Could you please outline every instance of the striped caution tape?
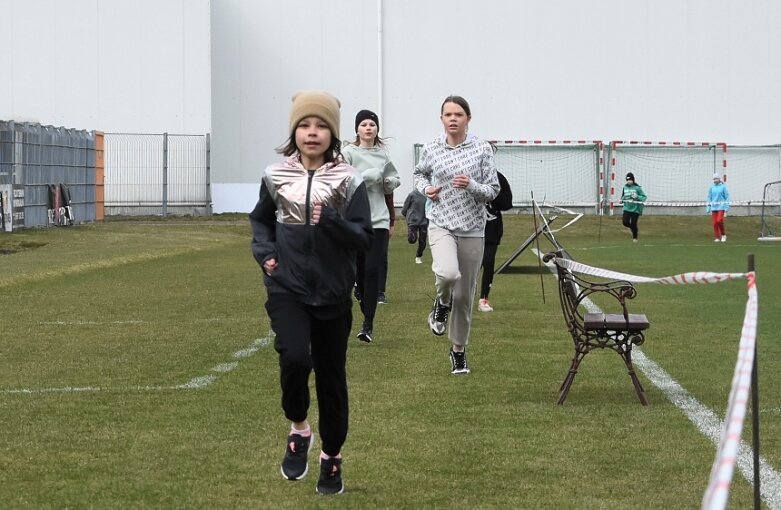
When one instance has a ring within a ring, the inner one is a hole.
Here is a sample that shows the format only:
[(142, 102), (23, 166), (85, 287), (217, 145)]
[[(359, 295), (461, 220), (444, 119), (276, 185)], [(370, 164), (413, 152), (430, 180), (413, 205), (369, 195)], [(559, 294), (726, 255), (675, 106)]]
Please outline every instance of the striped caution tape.
[(683, 284), (709, 284), (744, 278), (748, 279), (748, 298), (745, 311), (737, 359), (733, 377), (726, 415), (722, 428), (720, 442), (712, 468), (708, 486), (702, 500), (702, 510), (723, 510), (727, 504), (730, 486), (734, 472), (750, 391), (756, 341), (756, 333), (758, 317), (758, 302), (755, 273), (733, 273), (691, 272), (659, 278), (644, 277), (597, 268), (562, 258), (557, 258), (557, 263), (573, 272), (611, 279), (616, 279), (639, 283), (657, 283), (674, 285)]
[(733, 475), (749, 397), (755, 350), (758, 313), (758, 302), (755, 278), (753, 272), (748, 275), (748, 296), (737, 360), (733, 378), (725, 421), (722, 429), (720, 442), (715, 461), (712, 467), (709, 484), (702, 501), (702, 508), (706, 510), (721, 510), (726, 508), (729, 494), (729, 490)]
[(612, 279), (618, 279), (638, 283), (655, 283), (676, 285), (681, 284), (704, 284), (717, 283), (725, 281), (745, 278), (749, 278), (753, 279), (753, 273), (725, 273), (703, 272), (689, 272), (676, 275), (658, 278), (653, 278), (622, 273), (590, 266), (567, 259), (557, 257), (556, 262), (572, 272), (585, 274)]

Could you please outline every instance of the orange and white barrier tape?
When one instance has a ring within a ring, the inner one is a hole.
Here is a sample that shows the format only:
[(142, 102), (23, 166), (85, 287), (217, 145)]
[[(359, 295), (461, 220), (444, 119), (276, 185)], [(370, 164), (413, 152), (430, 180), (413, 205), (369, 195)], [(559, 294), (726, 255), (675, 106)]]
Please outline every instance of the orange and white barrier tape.
[(756, 335), (758, 316), (758, 302), (755, 272), (741, 273), (692, 272), (659, 278), (652, 278), (627, 274), (593, 267), (570, 260), (558, 258), (557, 263), (573, 272), (638, 283), (685, 284), (709, 284), (743, 278), (748, 280), (748, 298), (745, 311), (737, 360), (733, 377), (726, 415), (722, 428), (720, 441), (712, 468), (709, 483), (702, 501), (702, 510), (723, 510), (727, 505), (729, 490), (735, 468), (750, 392), (756, 342)]

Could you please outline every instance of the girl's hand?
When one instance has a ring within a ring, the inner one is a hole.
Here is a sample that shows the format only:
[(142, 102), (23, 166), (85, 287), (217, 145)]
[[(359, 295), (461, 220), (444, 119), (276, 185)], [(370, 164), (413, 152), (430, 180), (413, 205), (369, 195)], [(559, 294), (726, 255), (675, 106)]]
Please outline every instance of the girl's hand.
[(470, 181), (470, 177), (467, 175), (457, 175), (453, 178), (452, 183), (455, 188), (466, 188)]
[(272, 276), (272, 275), (278, 264), (275, 258), (270, 258), (263, 263), (263, 272), (268, 276)]
[(315, 203), (313, 205), (311, 218), (312, 224), (318, 224), (322, 213), (322, 204), (320, 203)]
[(429, 198), (433, 200), (438, 200), (438, 195), (441, 190), (441, 187), (429, 186), (427, 186), (424, 190), (424, 194)]

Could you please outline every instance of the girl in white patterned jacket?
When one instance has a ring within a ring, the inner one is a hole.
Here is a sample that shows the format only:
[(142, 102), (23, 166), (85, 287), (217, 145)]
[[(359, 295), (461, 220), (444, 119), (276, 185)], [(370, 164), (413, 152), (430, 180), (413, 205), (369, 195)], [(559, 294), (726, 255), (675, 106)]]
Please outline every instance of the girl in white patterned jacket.
[(462, 96), (448, 96), (442, 104), (440, 118), (446, 132), (425, 145), (413, 173), (415, 188), (427, 197), (426, 214), (429, 219), (428, 236), (433, 260), (432, 269), (436, 278), (436, 296), (432, 310), (428, 317), (428, 325), (435, 335), (444, 335), (451, 313), (452, 317), (449, 327), (451, 374), (470, 374), (465, 351), (469, 338), (476, 283), (482, 260), (486, 219), (485, 204), (496, 197), (500, 189), (492, 146), (487, 142), (467, 133), (471, 112), (468, 102)]

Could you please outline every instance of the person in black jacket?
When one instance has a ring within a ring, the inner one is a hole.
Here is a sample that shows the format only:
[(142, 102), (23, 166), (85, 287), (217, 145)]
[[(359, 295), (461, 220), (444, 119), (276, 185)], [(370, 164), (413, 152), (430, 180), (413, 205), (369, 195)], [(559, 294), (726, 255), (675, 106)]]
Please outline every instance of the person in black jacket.
[(308, 473), (308, 456), (315, 440), (307, 418), (310, 401), (309, 376), (314, 369), (319, 415), (319, 432), (321, 437), (320, 476), (316, 488), (320, 494), (338, 494), (344, 490), (341, 474), (341, 449), (348, 431), (348, 392), (346, 376), (347, 345), (352, 323), (352, 291), (355, 280), (357, 252), (369, 250), (374, 236), (366, 186), (359, 171), (345, 163), (340, 152), (339, 125), (339, 101), (329, 93), (308, 90), (294, 95), (287, 143), (277, 151), (288, 158), (263, 170), (258, 203), (249, 216), (252, 233), (251, 252), (263, 271), (267, 297), (265, 306), (275, 335), (275, 349), (279, 355), (282, 409), (292, 423), (281, 468), (282, 474), (287, 480), (299, 480)]
[(506, 211), (512, 208), (512, 191), (508, 182), (503, 174), (497, 172), (500, 185), (500, 192), (494, 200), (486, 204), (488, 216), (485, 231), (485, 243), (482, 262), (483, 271), (481, 281), (480, 297), (477, 308), (482, 312), (489, 312), (494, 311), (488, 299), (492, 285), (495, 267), (495, 261), (497, 250), (503, 235), (503, 228), (502, 211)]

